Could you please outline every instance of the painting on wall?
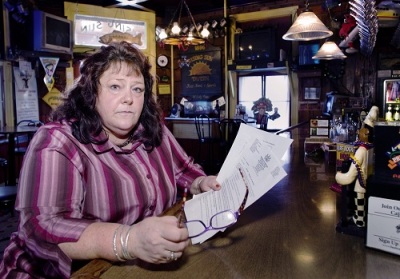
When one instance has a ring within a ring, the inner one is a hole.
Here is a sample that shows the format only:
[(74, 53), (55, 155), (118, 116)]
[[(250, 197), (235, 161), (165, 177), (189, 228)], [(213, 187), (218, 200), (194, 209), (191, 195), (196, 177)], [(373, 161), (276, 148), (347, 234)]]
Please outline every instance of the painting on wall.
[(383, 85), (384, 87), (384, 91), (386, 103), (398, 103), (400, 100), (400, 79), (388, 79), (390, 80), (385, 80)]
[(218, 47), (212, 49), (203, 47), (199, 50), (194, 49), (194, 51), (187, 50), (187, 52), (181, 53), (181, 60), (185, 60), (186, 62), (182, 64), (181, 70), (182, 72), (182, 95), (190, 97), (194, 100), (208, 99), (207, 96), (209, 97), (217, 95), (222, 95), (221, 51)]

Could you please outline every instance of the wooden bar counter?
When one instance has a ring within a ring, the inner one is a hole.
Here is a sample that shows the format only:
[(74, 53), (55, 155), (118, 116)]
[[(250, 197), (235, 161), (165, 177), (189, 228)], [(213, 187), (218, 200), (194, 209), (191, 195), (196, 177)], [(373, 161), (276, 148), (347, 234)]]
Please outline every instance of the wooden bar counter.
[(284, 167), (288, 174), (283, 180), (256, 202), (244, 211), (236, 224), (202, 244), (191, 246), (186, 250), (182, 258), (168, 264), (155, 265), (137, 261), (126, 263), (111, 263), (101, 260), (94, 260), (73, 274), (72, 278), (102, 278), (106, 279), (153, 278), (270, 278), (297, 278), (353, 278), (398, 278), (400, 271), (400, 257), (366, 247), (364, 238), (338, 233), (335, 229), (340, 217), (338, 194), (328, 188), (334, 181), (335, 170), (326, 166), (316, 164), (306, 165), (304, 161), (304, 152), (299, 148), (290, 148)]

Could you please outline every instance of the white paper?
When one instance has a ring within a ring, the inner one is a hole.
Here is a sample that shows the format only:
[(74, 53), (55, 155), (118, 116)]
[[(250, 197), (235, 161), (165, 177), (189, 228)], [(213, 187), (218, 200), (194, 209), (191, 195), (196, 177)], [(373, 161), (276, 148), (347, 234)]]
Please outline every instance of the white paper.
[[(251, 205), (287, 175), (282, 166), (281, 158), (289, 147), (292, 140), (262, 131), (247, 125), (241, 125), (238, 134), (217, 178), (221, 185), (221, 191), (211, 191), (196, 195), (193, 199), (186, 202), (185, 207), (185, 212), (187, 220), (201, 220), (208, 228), (211, 216), (219, 212), (229, 209), (233, 211), (237, 211), (244, 198), (246, 189), (245, 182), (249, 189), (249, 194), (245, 208)], [(218, 230), (211, 230), (191, 240), (194, 245), (203, 242), (218, 232)]]
[(229, 170), (235, 167), (236, 158), (240, 157), (242, 152), (246, 150), (244, 147), (248, 143), (255, 139), (258, 139), (266, 145), (272, 148), (275, 156), (281, 159), (289, 147), (293, 140), (288, 138), (283, 137), (261, 130), (249, 125), (240, 125), (239, 131), (231, 148), (226, 158), (218, 176), (220, 184), (230, 174)]

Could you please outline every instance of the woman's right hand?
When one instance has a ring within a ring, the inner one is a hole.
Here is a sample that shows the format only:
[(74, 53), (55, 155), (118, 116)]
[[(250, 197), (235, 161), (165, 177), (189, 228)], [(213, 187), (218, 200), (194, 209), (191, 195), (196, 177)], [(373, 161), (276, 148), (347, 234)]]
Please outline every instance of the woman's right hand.
[(130, 254), (150, 263), (166, 263), (171, 261), (171, 257), (174, 256), (176, 260), (181, 257), (185, 248), (190, 244), (190, 240), (188, 236), (188, 230), (184, 227), (180, 229), (177, 218), (173, 216), (163, 216), (161, 217), (149, 217), (136, 224), (134, 224), (130, 234), (128, 247)]

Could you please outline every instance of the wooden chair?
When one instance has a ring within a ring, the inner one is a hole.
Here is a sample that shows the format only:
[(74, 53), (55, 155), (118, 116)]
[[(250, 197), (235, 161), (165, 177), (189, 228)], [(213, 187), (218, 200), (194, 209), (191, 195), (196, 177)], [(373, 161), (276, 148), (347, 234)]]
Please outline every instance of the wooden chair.
[[(20, 134), (15, 137), (15, 154), (18, 168), (19, 170), (22, 164), (22, 159), (25, 153), (32, 138), (33, 134), (31, 133), (27, 133), (25, 134)], [(39, 127), (43, 125), (44, 124), (40, 121), (27, 120), (23, 120), (19, 122), (18, 121), (17, 126), (34, 126)]]
[[(18, 135), (15, 139), (15, 153), (16, 155), (25, 154), (26, 151), (30, 141), (32, 137), (32, 133), (28, 133), (26, 134)], [(23, 120), (19, 122), (18, 121), (17, 126), (35, 126), (39, 127), (43, 125), (43, 123), (39, 121), (27, 120)]]
[(219, 137), (218, 133), (213, 133), (213, 128), (215, 124), (214, 120), (209, 117), (210, 116), (204, 115), (195, 116), (195, 124), (198, 137), (199, 144), (198, 153), (198, 159), (206, 172), (209, 174), (213, 174), (217, 171), (218, 167), (218, 158), (215, 154), (215, 149), (218, 145), (219, 141)]
[(8, 177), (7, 173), (8, 175), (8, 163), (7, 159), (3, 158), (0, 158), (0, 167), (2, 170), (2, 177), (4, 181), (4, 185), (9, 185)]
[(240, 126), (242, 123), (246, 124), (246, 122), (242, 119), (230, 119), (227, 118), (220, 120), (219, 125), (220, 140), (220, 144), (224, 160), (228, 154), (231, 147), (236, 137), (239, 130)]

